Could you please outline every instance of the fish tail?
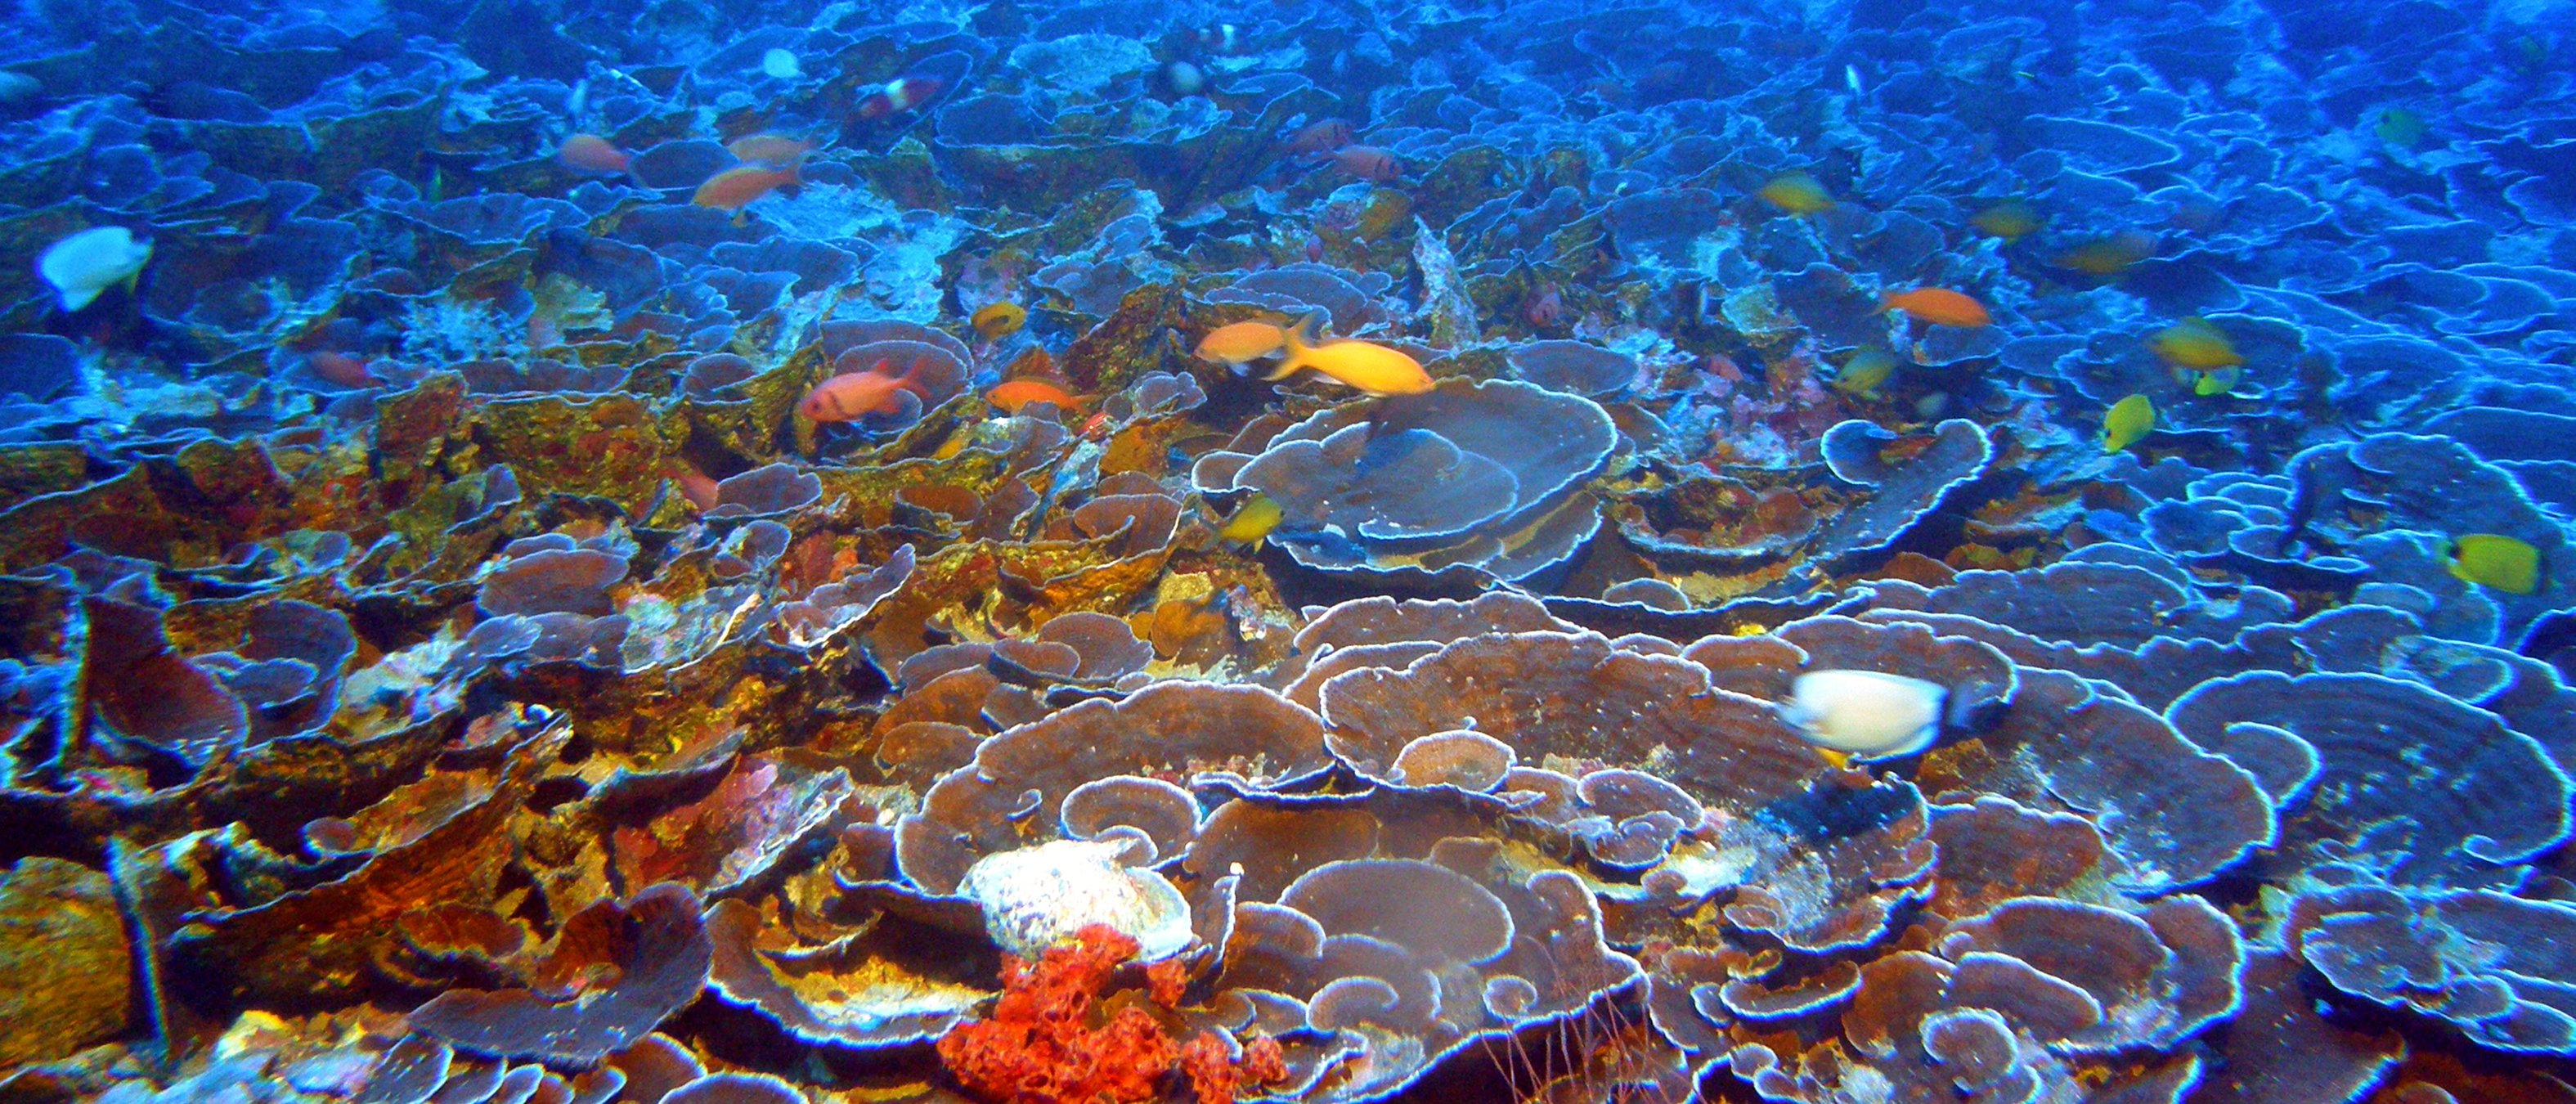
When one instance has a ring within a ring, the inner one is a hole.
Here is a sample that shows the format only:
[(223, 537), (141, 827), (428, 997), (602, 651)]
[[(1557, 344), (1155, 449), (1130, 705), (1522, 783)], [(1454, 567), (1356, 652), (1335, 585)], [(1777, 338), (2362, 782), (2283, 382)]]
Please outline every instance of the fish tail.
[(1309, 337), (1310, 328), (1316, 325), (1321, 317), (1321, 312), (1309, 312), (1283, 331), (1285, 351), (1278, 365), (1263, 377), (1266, 381), (1274, 381), (1283, 379), (1306, 366), (1305, 357), (1314, 348)]

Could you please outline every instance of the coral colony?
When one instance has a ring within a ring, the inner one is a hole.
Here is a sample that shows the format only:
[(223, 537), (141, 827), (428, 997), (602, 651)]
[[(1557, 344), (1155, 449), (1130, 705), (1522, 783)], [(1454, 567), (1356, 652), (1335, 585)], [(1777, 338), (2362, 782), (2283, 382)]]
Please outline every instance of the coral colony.
[(639, 0), (23, 0), (0, 37), (0, 1104), (1363, 1104), (2576, 1104), (2576, 7), (2565, 0), (1710, 4), (1639, 0), (1276, 3)]

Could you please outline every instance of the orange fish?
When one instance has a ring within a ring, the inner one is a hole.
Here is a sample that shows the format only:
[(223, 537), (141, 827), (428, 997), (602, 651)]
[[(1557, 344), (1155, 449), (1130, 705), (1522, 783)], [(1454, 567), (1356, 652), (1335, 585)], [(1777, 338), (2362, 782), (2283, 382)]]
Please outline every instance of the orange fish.
[(890, 373), (890, 362), (881, 360), (868, 371), (836, 375), (820, 384), (801, 401), (798, 408), (801, 415), (814, 422), (849, 422), (871, 414), (898, 412), (904, 407), (898, 392), (911, 391), (918, 397), (926, 399), (914, 384), (918, 363), (898, 377)]
[(744, 136), (728, 144), (727, 149), (737, 159), (746, 163), (775, 169), (793, 166), (816, 148), (815, 143), (773, 134), (764, 133)]
[(591, 173), (614, 174), (628, 171), (630, 156), (599, 135), (584, 133), (569, 136), (559, 148), (557, 155), (559, 163), (574, 171)]
[(1017, 415), (1028, 405), (1041, 402), (1051, 404), (1060, 411), (1071, 413), (1079, 408), (1080, 400), (1053, 383), (1042, 379), (1020, 378), (1003, 382), (986, 393), (986, 400), (1009, 414)]
[(1288, 153), (1297, 156), (1314, 156), (1328, 154), (1350, 144), (1355, 136), (1351, 123), (1339, 118), (1324, 118), (1311, 123), (1297, 131), (1288, 141)]
[(1376, 147), (1354, 145), (1344, 147), (1332, 153), (1331, 159), (1343, 171), (1361, 179), (1373, 182), (1384, 182), (1393, 180), (1402, 175), (1403, 168), (1399, 159), (1389, 151)]
[(1285, 349), (1287, 338), (1282, 327), (1264, 322), (1246, 321), (1223, 326), (1207, 334), (1196, 347), (1193, 355), (1203, 360), (1231, 365), (1239, 369), (1250, 362), (1279, 354)]
[(905, 76), (892, 81), (860, 102), (857, 113), (861, 119), (876, 120), (918, 108), (941, 91), (945, 81), (932, 76)]
[(1991, 324), (1992, 319), (1986, 308), (1976, 300), (1959, 292), (1937, 288), (1920, 288), (1884, 295), (1882, 309), (1902, 309), (1912, 316), (1934, 324), (1966, 328), (1982, 327)]
[(664, 466), (663, 472), (673, 483), (683, 498), (701, 511), (712, 509), (720, 503), (720, 493), (716, 481), (687, 461), (675, 459)]
[(771, 169), (745, 165), (721, 172), (700, 185), (692, 198), (695, 204), (721, 210), (737, 212), (750, 203), (780, 188), (798, 183), (798, 172), (794, 167)]
[(306, 361), (316, 375), (336, 385), (354, 389), (376, 386), (380, 382), (371, 375), (368, 362), (356, 356), (329, 350), (316, 350), (306, 354)]

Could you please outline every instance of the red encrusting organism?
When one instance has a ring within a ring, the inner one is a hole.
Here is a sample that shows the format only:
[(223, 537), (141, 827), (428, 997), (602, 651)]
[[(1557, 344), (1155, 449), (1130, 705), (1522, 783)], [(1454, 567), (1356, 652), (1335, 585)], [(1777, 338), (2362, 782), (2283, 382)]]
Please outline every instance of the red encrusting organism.
[[(1102, 1014), (1102, 997), (1122, 965), (1138, 953), (1137, 941), (1103, 924), (1078, 931), (1073, 944), (1048, 949), (1035, 964), (1006, 955), (1002, 978), (1005, 990), (988, 1019), (959, 1024), (937, 1042), (937, 1051), (949, 1071), (976, 1096), (1003, 1104), (1134, 1104), (1157, 1099), (1175, 1065), (1182, 1066), (1201, 1104), (1231, 1104), (1238, 1086), (1285, 1077), (1284, 1059), (1276, 1040), (1260, 1039), (1245, 1046), (1241, 1061), (1230, 1060), (1224, 1040), (1204, 1032), (1186, 1048), (1177, 1045), (1162, 1021), (1138, 1002), (1119, 1003), (1114, 1013)], [(1147, 967), (1150, 998), (1167, 1008), (1179, 997), (1181, 974), (1168, 967)]]

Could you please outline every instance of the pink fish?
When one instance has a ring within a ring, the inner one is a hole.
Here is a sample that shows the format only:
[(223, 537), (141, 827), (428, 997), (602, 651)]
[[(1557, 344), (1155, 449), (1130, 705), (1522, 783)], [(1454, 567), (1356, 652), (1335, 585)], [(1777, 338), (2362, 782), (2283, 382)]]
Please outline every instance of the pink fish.
[(628, 171), (630, 156), (599, 135), (583, 133), (572, 135), (563, 142), (557, 154), (559, 162), (568, 168), (586, 173), (616, 174)]

